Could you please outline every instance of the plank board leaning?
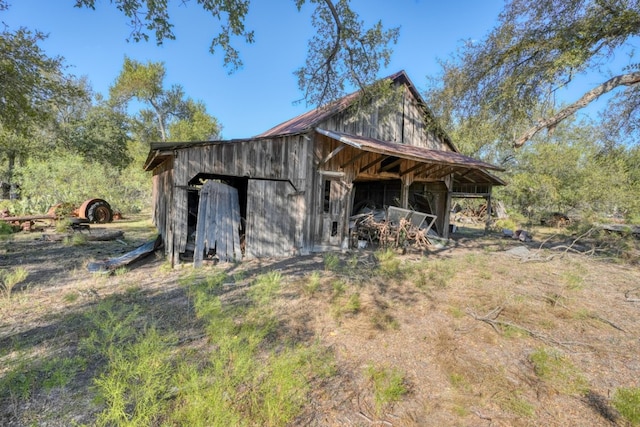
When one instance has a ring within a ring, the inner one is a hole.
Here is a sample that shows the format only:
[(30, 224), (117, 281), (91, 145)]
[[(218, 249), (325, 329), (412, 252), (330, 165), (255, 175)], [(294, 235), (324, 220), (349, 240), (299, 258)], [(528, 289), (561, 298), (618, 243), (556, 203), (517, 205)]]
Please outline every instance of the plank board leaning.
[(194, 266), (201, 266), (205, 252), (215, 250), (217, 258), (221, 261), (228, 262), (239, 261), (242, 256), (239, 236), (240, 222), (238, 192), (235, 188), (220, 182), (212, 181), (207, 181), (203, 186), (200, 192), (200, 196), (196, 229), (194, 260)]

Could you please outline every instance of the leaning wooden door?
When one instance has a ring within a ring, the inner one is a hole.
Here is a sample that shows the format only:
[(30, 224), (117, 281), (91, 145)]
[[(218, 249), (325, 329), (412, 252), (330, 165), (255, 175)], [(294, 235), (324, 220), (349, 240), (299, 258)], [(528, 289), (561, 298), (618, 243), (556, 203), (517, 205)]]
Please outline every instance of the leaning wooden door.
[(288, 181), (256, 180), (250, 179), (248, 183), (247, 196), (246, 230), (245, 245), (245, 256), (249, 258), (256, 258), (272, 256), (291, 256), (297, 253), (296, 237), (300, 215), (299, 210), (298, 195)]

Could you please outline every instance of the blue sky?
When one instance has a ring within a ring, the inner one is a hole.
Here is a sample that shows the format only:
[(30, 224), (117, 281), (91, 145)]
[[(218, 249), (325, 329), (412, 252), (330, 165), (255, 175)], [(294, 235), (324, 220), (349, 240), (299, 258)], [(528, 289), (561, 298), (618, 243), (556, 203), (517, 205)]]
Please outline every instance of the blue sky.
[[(63, 56), (71, 74), (87, 77), (95, 91), (106, 95), (121, 69), (125, 55), (142, 62), (163, 61), (167, 69), (165, 85), (181, 84), (187, 95), (206, 104), (208, 111), (223, 124), (223, 137), (227, 139), (251, 137), (311, 108), (301, 103), (293, 104), (302, 97), (292, 72), (304, 63), (308, 40), (312, 34), (308, 7), (298, 13), (294, 0), (253, 0), (246, 27), (255, 30), (256, 42), (246, 46), (240, 39), (236, 44), (244, 62), (244, 68), (230, 75), (222, 66), (222, 55), (211, 55), (208, 50), (211, 39), (216, 32), (216, 22), (192, 1), (183, 6), (179, 0), (173, 0), (170, 12), (174, 21), (175, 41), (169, 40), (157, 47), (154, 40), (138, 43), (125, 41), (131, 33), (127, 19), (107, 0), (96, 0), (96, 10), (73, 8), (74, 0), (10, 0), (10, 9), (0, 14), (0, 19), (12, 29), (22, 26), (48, 33), (49, 37), (41, 45), (50, 56)], [(368, 25), (380, 19), (386, 27), (402, 27), (391, 64), (380, 77), (404, 69), (419, 90), (425, 86), (426, 76), (438, 73), (437, 59), (447, 58), (465, 39), (482, 39), (494, 25), (503, 5), (503, 0), (352, 0), (352, 7)]]

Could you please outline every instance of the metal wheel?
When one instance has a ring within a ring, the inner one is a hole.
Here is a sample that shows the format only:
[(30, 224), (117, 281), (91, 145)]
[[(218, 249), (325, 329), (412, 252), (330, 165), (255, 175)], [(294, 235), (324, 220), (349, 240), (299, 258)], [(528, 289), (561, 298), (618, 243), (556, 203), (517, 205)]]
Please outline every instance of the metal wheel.
[(111, 222), (113, 218), (113, 214), (112, 210), (110, 206), (106, 201), (100, 200), (90, 205), (87, 211), (87, 219), (92, 222), (97, 223), (106, 223)]

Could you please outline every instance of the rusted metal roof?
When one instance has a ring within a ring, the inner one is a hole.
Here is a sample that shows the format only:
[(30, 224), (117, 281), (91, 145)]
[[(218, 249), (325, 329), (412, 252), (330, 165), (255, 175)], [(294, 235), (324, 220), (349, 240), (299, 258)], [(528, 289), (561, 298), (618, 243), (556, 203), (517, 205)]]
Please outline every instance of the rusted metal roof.
[[(357, 98), (362, 91), (356, 91), (341, 98), (325, 106), (320, 107), (302, 114), (286, 121), (256, 136), (255, 138), (270, 137), (282, 135), (287, 135), (303, 133), (312, 129), (320, 123), (331, 116), (347, 109)], [(405, 85), (411, 92), (414, 97), (429, 116), (433, 117), (433, 114), (424, 101), (421, 95), (403, 69), (381, 80), (388, 80)], [(446, 134), (442, 131), (445, 141), (454, 151), (458, 151), (454, 144)]]
[(445, 151), (429, 149), (405, 144), (401, 144), (365, 137), (317, 128), (317, 132), (328, 137), (362, 150), (422, 162), (454, 166), (459, 166), (472, 169), (495, 170), (504, 170), (497, 166), (451, 151)]

